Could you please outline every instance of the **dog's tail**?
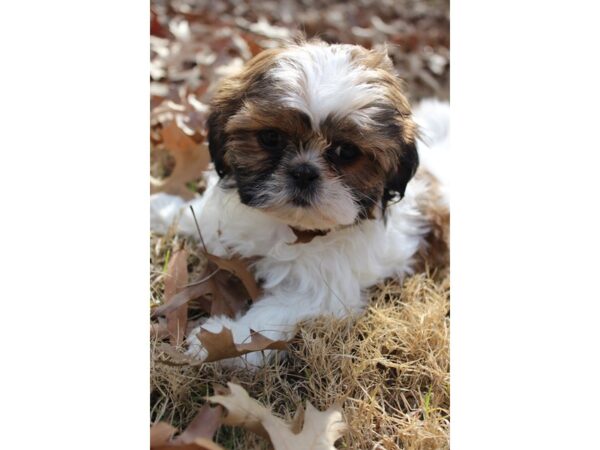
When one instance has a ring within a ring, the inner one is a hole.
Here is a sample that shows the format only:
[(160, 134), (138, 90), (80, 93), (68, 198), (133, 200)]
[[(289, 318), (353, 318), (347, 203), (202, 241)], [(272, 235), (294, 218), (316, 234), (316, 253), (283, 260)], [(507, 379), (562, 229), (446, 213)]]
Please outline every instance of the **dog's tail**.
[(450, 171), (449, 131), (450, 125), (450, 107), (448, 102), (444, 102), (434, 99), (425, 99), (414, 110), (414, 118), (419, 127), (420, 133), (420, 137), (417, 145), (421, 164), (424, 168), (434, 175), (442, 184), (446, 188), (448, 187)]

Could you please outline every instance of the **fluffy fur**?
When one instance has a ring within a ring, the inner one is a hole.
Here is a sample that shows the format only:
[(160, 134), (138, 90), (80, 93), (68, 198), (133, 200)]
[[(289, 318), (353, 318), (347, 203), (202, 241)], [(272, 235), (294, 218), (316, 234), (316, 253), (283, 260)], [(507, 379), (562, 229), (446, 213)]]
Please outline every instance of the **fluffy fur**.
[[(447, 197), (438, 172), (435, 177), (425, 166), (414, 176), (418, 163), (416, 125), (387, 55), (354, 46), (307, 43), (261, 53), (240, 73), (226, 79), (216, 93), (209, 122), (209, 143), (216, 170), (206, 174), (208, 188), (202, 197), (193, 202), (209, 252), (222, 256), (238, 255), (256, 260), (252, 267), (256, 278), (261, 280), (265, 295), (240, 317), (210, 317), (201, 327), (217, 333), (224, 327), (231, 329), (236, 342), (248, 341), (251, 329), (275, 340), (291, 338), (299, 322), (322, 315), (345, 316), (361, 313), (365, 306), (365, 290), (386, 277), (402, 278), (429, 261), (438, 261), (442, 252), (446, 258), (449, 215)], [(195, 236), (195, 225), (186, 205), (175, 197), (160, 194), (152, 198), (152, 228), (162, 232), (179, 217), (178, 232)], [(291, 245), (297, 239), (290, 226), (300, 229), (316, 229), (328, 231), (308, 243)], [(274, 129), (280, 133), (276, 151), (261, 143), (261, 132)], [(206, 354), (196, 336), (198, 328), (188, 336), (189, 353), (201, 358)], [(290, 174), (300, 166), (312, 172), (311, 181), (298, 184)], [(262, 364), (263, 353), (252, 353), (229, 362)], [(432, 142), (446, 144), (447, 130), (433, 125)], [(360, 150), (349, 161), (336, 159), (342, 146)], [(448, 106), (439, 104), (432, 109), (446, 110)], [(429, 111), (421, 120), (434, 115)]]

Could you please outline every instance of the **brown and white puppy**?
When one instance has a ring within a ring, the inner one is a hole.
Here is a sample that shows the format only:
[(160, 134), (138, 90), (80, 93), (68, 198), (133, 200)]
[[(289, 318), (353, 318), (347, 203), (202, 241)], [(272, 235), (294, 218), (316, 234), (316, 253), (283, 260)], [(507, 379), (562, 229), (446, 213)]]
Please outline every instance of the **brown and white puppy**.
[(391, 62), (385, 53), (367, 50), (359, 46), (311, 43), (287, 48), (265, 51), (250, 61), (241, 73), (223, 81), (212, 102), (212, 112), (208, 121), (210, 150), (217, 171), (222, 178), (231, 178), (238, 190), (242, 203), (263, 210), (295, 227), (307, 229), (328, 229), (351, 224), (364, 219), (381, 217), (387, 203), (391, 198), (403, 196), (407, 184), (417, 169), (416, 131), (408, 102), (403, 94), (400, 79), (395, 76)]
[[(447, 260), (448, 204), (441, 181), (422, 169), (415, 177), (419, 163), (417, 126), (400, 82), (386, 53), (351, 45), (330, 45), (320, 42), (306, 42), (260, 53), (237, 74), (224, 79), (214, 95), (209, 120), (209, 147), (216, 171), (207, 175), (208, 190), (194, 205), (209, 251), (224, 256), (235, 254), (257, 260), (252, 269), (264, 287), (264, 296), (238, 318), (211, 317), (201, 327), (217, 333), (224, 327), (231, 329), (237, 343), (247, 341), (252, 329), (272, 339), (289, 339), (300, 321), (326, 313), (338, 317), (361, 312), (365, 305), (365, 289), (390, 276), (402, 277), (423, 265), (424, 256), (443, 261)], [(152, 216), (155, 229), (170, 225), (178, 209), (158, 198)], [(189, 336), (190, 353), (202, 358), (207, 355), (196, 336), (198, 329)], [(181, 232), (193, 234), (195, 229), (186, 207), (178, 224)], [(261, 364), (263, 353), (253, 353), (232, 362)], [(296, 243), (298, 233), (312, 230), (316, 237), (307, 243)], [(447, 146), (447, 128), (434, 142)], [(447, 127), (447, 113), (442, 113), (441, 128)]]

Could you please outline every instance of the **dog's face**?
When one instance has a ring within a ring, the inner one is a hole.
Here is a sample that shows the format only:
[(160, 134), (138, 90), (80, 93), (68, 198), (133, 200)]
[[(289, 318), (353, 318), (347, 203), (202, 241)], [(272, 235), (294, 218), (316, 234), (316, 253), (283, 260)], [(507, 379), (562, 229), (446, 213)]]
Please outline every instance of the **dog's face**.
[(389, 198), (403, 195), (407, 184), (419, 165), (415, 146), (416, 128), (399, 79), (394, 75), (392, 64), (386, 54), (350, 45), (329, 45), (322, 43), (305, 43), (280, 49), (264, 51), (249, 62), (241, 72), (224, 80), (215, 94), (208, 122), (210, 152), (219, 175), (237, 189), (242, 203), (261, 210), (294, 227), (311, 230), (327, 230), (340, 225), (348, 225), (364, 219), (381, 217)]

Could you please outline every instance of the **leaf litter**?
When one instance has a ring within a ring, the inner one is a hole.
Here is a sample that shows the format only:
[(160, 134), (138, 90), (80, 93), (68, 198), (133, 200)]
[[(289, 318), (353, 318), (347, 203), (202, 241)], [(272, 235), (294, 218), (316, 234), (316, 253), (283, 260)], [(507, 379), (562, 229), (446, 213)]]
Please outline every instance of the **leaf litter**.
[(186, 334), (192, 328), (188, 323), (188, 307), (190, 301), (196, 301), (198, 307), (211, 316), (225, 315), (233, 317), (248, 306), (248, 302), (258, 301), (261, 291), (249, 268), (248, 262), (241, 257), (224, 258), (211, 254), (206, 249), (199, 227), (198, 231), (206, 264), (199, 281), (188, 283), (187, 261), (188, 253), (184, 248), (176, 250), (169, 258), (164, 285), (164, 303), (153, 310), (151, 316), (157, 320), (151, 326), (151, 335), (157, 342), (169, 337), (169, 344), (160, 342), (159, 347), (168, 358), (165, 362), (175, 364), (188, 364), (195, 365), (243, 355), (248, 353), (270, 349), (283, 350), (287, 349), (287, 342), (270, 339), (252, 329), (249, 342), (236, 343), (230, 330), (224, 327), (218, 334), (202, 329), (197, 335), (209, 355), (202, 361), (194, 360), (180, 351)]
[[(335, 449), (334, 444), (347, 430), (347, 424), (343, 421), (340, 404), (335, 404), (324, 411), (319, 411), (307, 402), (305, 411), (301, 406), (291, 422), (287, 422), (274, 415), (271, 410), (249, 396), (247, 391), (239, 385), (229, 382), (227, 388), (215, 385), (215, 395), (208, 397), (207, 402), (219, 404), (214, 408), (209, 407), (209, 403), (205, 403), (185, 430), (176, 437), (177, 429), (166, 422), (159, 422), (153, 425), (150, 430), (151, 450), (217, 450), (224, 449), (212, 440), (215, 433), (221, 424), (244, 428), (268, 440), (274, 450), (326, 450)], [(223, 416), (223, 408), (226, 412)]]
[(227, 414), (223, 420), (223, 424), (247, 428), (262, 436), (268, 436), (275, 450), (324, 450), (335, 449), (334, 444), (343, 434), (346, 430), (347, 426), (342, 417), (340, 404), (335, 404), (325, 411), (321, 412), (314, 408), (309, 401), (306, 405), (306, 409), (302, 414), (297, 416), (293, 423), (288, 423), (280, 418), (273, 415), (269, 409), (250, 397), (245, 389), (234, 383), (228, 383), (228, 389), (221, 389), (221, 393), (209, 397), (208, 401), (219, 404), (226, 408)]

